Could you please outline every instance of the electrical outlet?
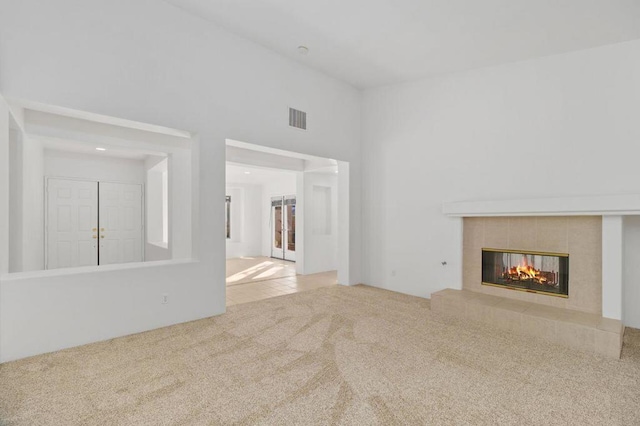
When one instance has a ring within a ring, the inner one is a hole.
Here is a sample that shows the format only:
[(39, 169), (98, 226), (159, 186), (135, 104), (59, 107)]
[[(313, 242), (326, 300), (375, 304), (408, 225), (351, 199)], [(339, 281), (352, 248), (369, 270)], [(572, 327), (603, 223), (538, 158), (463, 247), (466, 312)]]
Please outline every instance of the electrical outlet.
[(168, 302), (168, 294), (164, 293), (166, 294), (162, 294), (162, 296), (161, 303), (163, 304), (167, 304)]

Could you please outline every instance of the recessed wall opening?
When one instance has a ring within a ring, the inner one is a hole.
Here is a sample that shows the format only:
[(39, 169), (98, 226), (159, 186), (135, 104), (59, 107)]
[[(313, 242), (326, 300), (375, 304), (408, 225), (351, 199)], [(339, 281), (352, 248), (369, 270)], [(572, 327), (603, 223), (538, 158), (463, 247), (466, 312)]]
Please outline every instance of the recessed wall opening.
[(336, 284), (341, 276), (348, 277), (348, 255), (341, 261), (341, 253), (348, 253), (348, 239), (339, 239), (340, 232), (348, 232), (348, 163), (273, 149), (227, 139), (225, 219), (227, 270), (227, 303), (232, 304)]
[(11, 229), (9, 273), (14, 273), (191, 258), (191, 219), (192, 141), (188, 133), (139, 124), (130, 126), (122, 120), (47, 107), (16, 104), (13, 109), (20, 111), (20, 124), (13, 118), (10, 146), (10, 225)]

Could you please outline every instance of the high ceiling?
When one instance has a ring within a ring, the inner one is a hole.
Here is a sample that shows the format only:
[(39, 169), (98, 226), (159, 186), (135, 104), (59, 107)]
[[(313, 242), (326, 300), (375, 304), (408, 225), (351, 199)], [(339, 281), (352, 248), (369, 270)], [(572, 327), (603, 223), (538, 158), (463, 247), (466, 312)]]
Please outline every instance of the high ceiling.
[[(241, 36), (360, 88), (380, 86), (449, 72), (465, 70), (588, 48), (640, 38), (640, 0), (315, 0), (167, 0), (172, 4)], [(299, 44), (309, 47), (309, 55), (301, 56), (297, 50)]]

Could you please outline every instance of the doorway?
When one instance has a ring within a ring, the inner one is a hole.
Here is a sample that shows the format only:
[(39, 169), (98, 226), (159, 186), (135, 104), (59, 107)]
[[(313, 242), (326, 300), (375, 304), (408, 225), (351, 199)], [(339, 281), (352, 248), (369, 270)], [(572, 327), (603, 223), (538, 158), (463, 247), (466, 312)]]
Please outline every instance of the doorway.
[(272, 241), (271, 248), (271, 257), (295, 262), (296, 258), (296, 195), (288, 195), (290, 196), (272, 197), (271, 202), (271, 237)]
[(349, 178), (348, 163), (331, 159), (278, 150), (228, 139), (226, 150), (226, 195), (224, 209), (226, 233), (226, 261), (227, 306), (338, 284), (338, 276), (342, 273), (342, 283), (349, 283)]
[(46, 178), (46, 204), (45, 225), (46, 247), (45, 268), (49, 269), (140, 262), (144, 260), (143, 245), (144, 238), (143, 219), (144, 192), (141, 184), (114, 183), (63, 178)]

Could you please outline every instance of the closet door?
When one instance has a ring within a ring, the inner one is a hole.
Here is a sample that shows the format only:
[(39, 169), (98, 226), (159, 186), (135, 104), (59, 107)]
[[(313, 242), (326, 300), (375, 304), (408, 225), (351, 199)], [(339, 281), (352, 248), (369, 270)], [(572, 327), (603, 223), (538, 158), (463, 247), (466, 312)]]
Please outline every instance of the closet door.
[(102, 265), (143, 261), (143, 252), (142, 248), (143, 238), (143, 221), (142, 214), (143, 196), (142, 185), (111, 183), (100, 183), (99, 192), (99, 238), (100, 243), (99, 256), (99, 264)]
[(46, 269), (97, 265), (98, 259), (98, 246), (97, 242), (98, 232), (98, 183), (89, 181), (58, 179), (48, 178), (46, 184), (47, 205), (45, 233), (47, 237), (46, 252)]

